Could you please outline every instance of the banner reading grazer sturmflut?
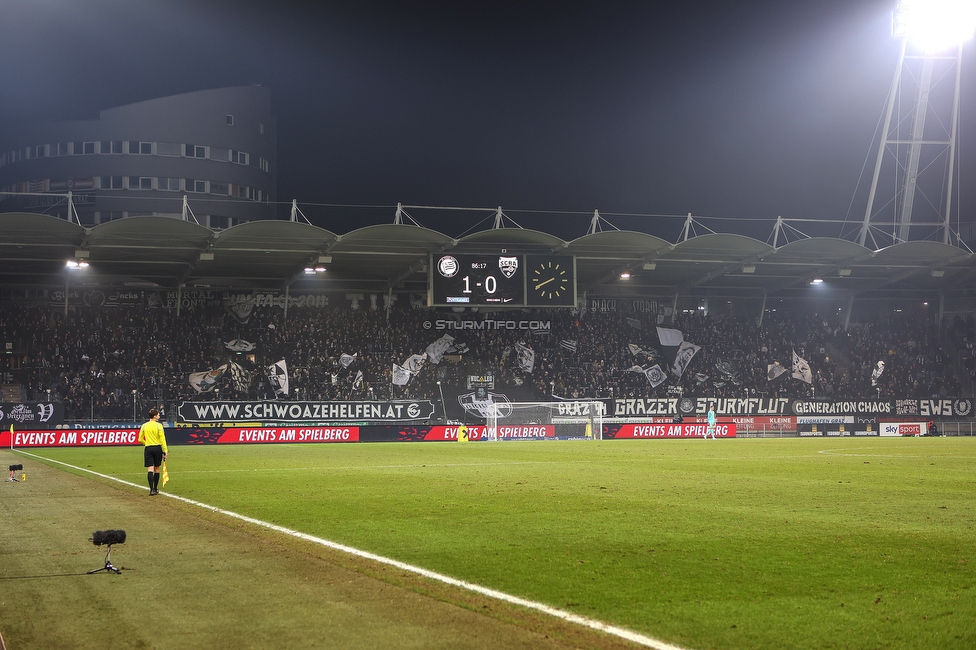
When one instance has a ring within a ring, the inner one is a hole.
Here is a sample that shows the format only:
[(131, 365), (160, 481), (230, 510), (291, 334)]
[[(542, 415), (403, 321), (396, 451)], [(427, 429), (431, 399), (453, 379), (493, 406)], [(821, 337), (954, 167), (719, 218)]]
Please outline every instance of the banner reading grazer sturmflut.
[(434, 406), (430, 400), (402, 400), (383, 402), (368, 401), (354, 402), (291, 402), (269, 401), (239, 402), (184, 402), (179, 405), (177, 416), (180, 422), (201, 423), (247, 421), (300, 423), (305, 422), (350, 422), (427, 420), (433, 416)]

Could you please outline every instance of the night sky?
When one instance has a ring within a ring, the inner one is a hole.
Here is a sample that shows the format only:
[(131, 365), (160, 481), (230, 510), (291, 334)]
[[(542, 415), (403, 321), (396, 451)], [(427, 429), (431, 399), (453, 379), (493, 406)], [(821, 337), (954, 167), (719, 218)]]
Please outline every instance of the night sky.
[[(285, 204), (295, 197), (313, 223), (342, 233), (369, 223), (392, 222), (395, 204), (502, 208), (518, 224), (572, 238), (584, 234), (594, 208), (619, 228), (645, 231), (676, 241), (682, 219), (656, 215), (697, 215), (716, 231), (741, 232), (766, 240), (775, 217), (861, 220), (866, 198), (853, 195), (879, 120), (897, 60), (898, 44), (890, 35), (891, 0), (695, 2), (412, 2), (400, 4), (137, 0), (0, 0), (0, 129), (25, 119), (87, 119), (105, 108), (194, 90), (255, 83), (271, 87), (278, 128), (278, 197)], [(976, 84), (971, 83), (973, 45), (964, 50), (962, 177), (976, 165)], [(490, 214), (409, 209), (423, 225), (458, 236)], [(972, 221), (976, 199), (971, 188), (963, 193), (963, 221)]]

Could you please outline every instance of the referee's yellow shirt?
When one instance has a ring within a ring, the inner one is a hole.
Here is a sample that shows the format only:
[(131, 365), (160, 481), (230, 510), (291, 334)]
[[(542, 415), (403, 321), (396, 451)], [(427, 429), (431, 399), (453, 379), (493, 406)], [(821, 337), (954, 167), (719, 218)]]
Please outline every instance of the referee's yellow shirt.
[(164, 454), (169, 454), (163, 427), (158, 421), (151, 420), (142, 425), (139, 432), (138, 441), (146, 446), (160, 445)]

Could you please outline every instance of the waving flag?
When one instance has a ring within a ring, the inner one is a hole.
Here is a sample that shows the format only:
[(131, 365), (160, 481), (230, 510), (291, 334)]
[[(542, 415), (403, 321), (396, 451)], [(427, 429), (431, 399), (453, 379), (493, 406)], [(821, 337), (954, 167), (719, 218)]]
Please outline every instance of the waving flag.
[(809, 384), (813, 382), (812, 372), (808, 362), (797, 354), (794, 349), (792, 356), (793, 356), (792, 377), (796, 379), (799, 379)]
[(571, 340), (565, 339), (560, 341), (560, 346), (565, 349), (573, 353), (577, 352), (578, 340)]
[(283, 359), (271, 365), (268, 369), (268, 376), (272, 387), (274, 388), (276, 397), (282, 395), (287, 396), (289, 393), (289, 380), (286, 361)]
[(353, 384), (353, 390), (359, 390), (362, 388), (364, 376), (361, 370), (357, 372)]
[(339, 361), (341, 365), (345, 368), (347, 368), (355, 362), (358, 355), (358, 351), (356, 354), (350, 355), (346, 354), (342, 354)]
[(680, 377), (683, 373), (694, 356), (702, 347), (686, 341), (682, 341), (676, 354), (675, 360), (672, 366), (672, 370), (674, 374)]
[(428, 346), (425, 351), (432, 364), (439, 364), (442, 357), (449, 349), (455, 340), (452, 336), (446, 334)]
[(667, 379), (666, 374), (658, 364), (655, 364), (644, 371), (645, 375), (652, 387), (657, 387)]
[(405, 385), (410, 381), (411, 373), (401, 366), (394, 363), (392, 369), (392, 384), (401, 386)]
[(519, 367), (525, 372), (532, 373), (534, 367), (535, 355), (534, 351), (530, 348), (521, 343), (516, 343), (516, 349)]
[(163, 459), (161, 467), (161, 472), (160, 483), (163, 487), (169, 482), (169, 476), (167, 467), (165, 459), (164, 461)]
[(871, 378), (871, 386), (877, 386), (877, 383), (883, 373), (885, 369), (885, 363), (883, 360), (879, 360), (876, 365), (875, 369), (872, 371)]
[(767, 366), (767, 378), (770, 382), (775, 380), (787, 372), (787, 368), (777, 361)]
[(421, 355), (414, 354), (407, 358), (403, 365), (403, 368), (413, 375), (419, 373), (422, 369), (427, 360), (427, 354), (425, 353)]
[(684, 341), (683, 334), (680, 330), (660, 327), (657, 327), (657, 331), (661, 345), (664, 346), (679, 346)]
[(199, 393), (209, 392), (215, 388), (218, 382), (224, 375), (228, 368), (228, 364), (224, 364), (213, 370), (191, 373), (188, 375), (188, 384)]

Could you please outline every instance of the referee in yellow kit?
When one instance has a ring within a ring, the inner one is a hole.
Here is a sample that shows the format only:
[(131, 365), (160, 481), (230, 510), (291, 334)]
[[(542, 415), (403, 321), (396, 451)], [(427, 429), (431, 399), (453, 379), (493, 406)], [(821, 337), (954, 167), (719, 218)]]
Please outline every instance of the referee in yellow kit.
[(144, 452), (145, 466), (148, 472), (147, 477), (151, 495), (159, 495), (158, 486), (160, 478), (160, 467), (169, 454), (163, 427), (159, 422), (160, 412), (153, 407), (149, 412), (150, 420), (143, 424), (139, 432), (138, 441), (144, 445)]

